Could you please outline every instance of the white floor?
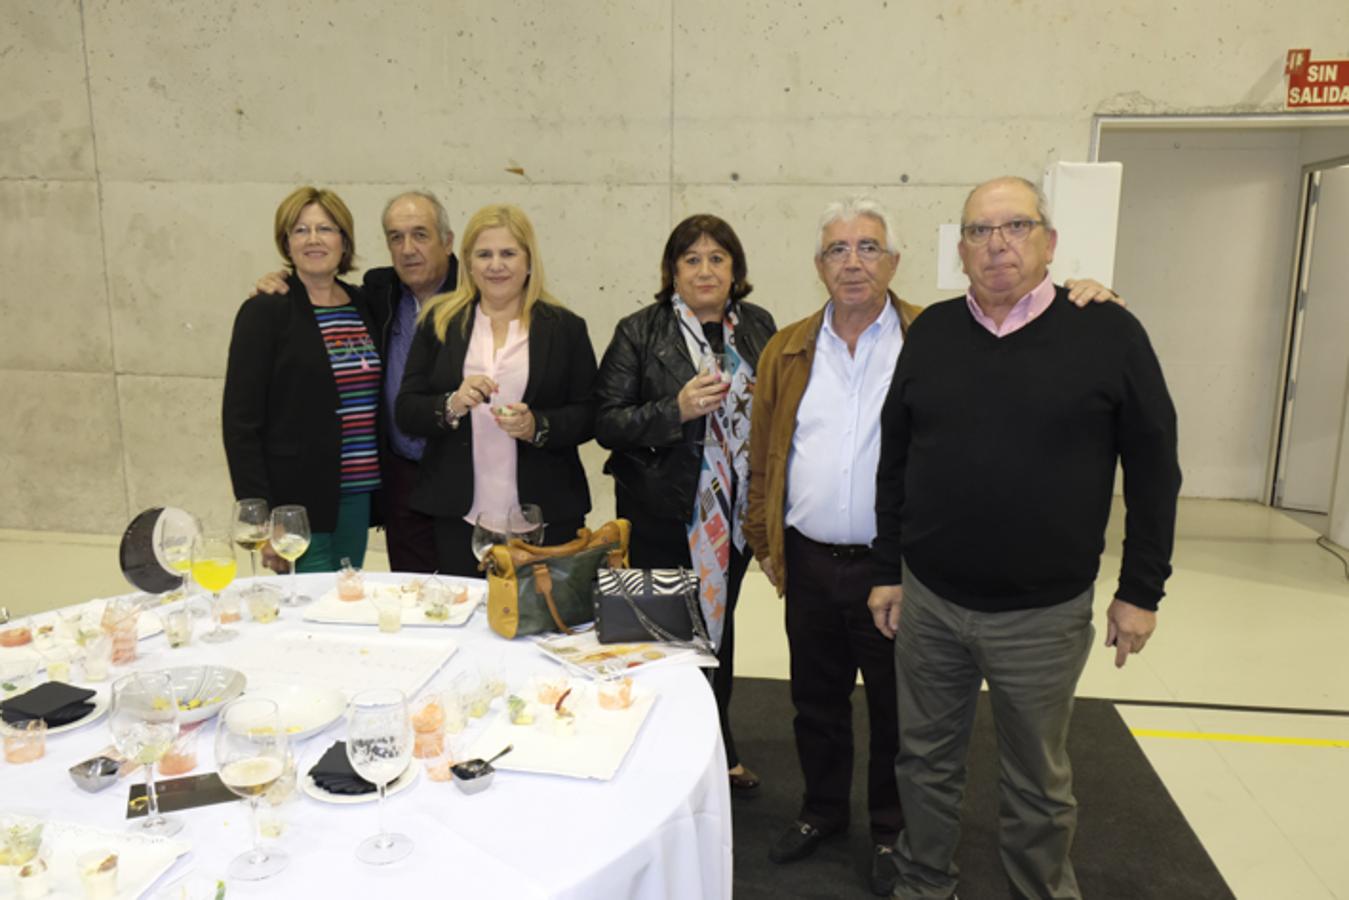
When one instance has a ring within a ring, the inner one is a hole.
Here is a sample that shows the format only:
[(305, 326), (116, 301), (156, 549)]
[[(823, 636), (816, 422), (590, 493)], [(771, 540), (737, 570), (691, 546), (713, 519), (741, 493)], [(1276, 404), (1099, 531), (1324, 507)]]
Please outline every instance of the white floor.
[[(1245, 900), (1349, 898), (1349, 656), (1343, 649), (1349, 630), (1349, 585), (1344, 564), (1315, 544), (1316, 532), (1278, 512), (1250, 503), (1184, 500), (1181, 507), (1174, 572), (1153, 641), (1121, 671), (1113, 667), (1113, 652), (1098, 646), (1081, 681), (1079, 695), (1124, 700), (1341, 712), (1336, 715), (1127, 704), (1118, 708), (1237, 896)], [(127, 591), (115, 561), (118, 537), (0, 531), (0, 566), (8, 586), (0, 601), (16, 614)], [(785, 678), (788, 659), (780, 603), (761, 573), (750, 572), (737, 616), (737, 675)], [(1113, 519), (1098, 603), (1098, 631), (1118, 565), (1122, 522)], [(373, 546), (367, 569), (387, 569), (387, 559)]]

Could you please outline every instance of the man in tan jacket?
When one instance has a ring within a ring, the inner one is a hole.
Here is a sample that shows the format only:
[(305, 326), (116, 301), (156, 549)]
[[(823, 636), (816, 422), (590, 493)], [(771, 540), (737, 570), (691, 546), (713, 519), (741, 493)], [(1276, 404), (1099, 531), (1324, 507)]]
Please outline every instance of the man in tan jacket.
[(875, 534), (874, 495), (881, 409), (907, 326), (921, 309), (898, 299), (888, 290), (900, 260), (890, 215), (874, 200), (857, 199), (829, 204), (822, 217), (815, 262), (830, 299), (821, 310), (775, 334), (761, 355), (753, 404), (747, 537), (762, 567), (786, 603), (795, 736), (806, 789), (800, 813), (772, 847), (769, 857), (780, 864), (806, 857), (823, 839), (847, 829), (853, 753), (851, 694), (859, 668), (863, 673), (870, 721), (868, 796), (873, 854), (871, 888), (888, 895), (895, 875), (888, 853), (903, 823), (893, 765), (898, 743), (892, 643), (875, 629), (866, 605), (870, 584), (869, 546)]

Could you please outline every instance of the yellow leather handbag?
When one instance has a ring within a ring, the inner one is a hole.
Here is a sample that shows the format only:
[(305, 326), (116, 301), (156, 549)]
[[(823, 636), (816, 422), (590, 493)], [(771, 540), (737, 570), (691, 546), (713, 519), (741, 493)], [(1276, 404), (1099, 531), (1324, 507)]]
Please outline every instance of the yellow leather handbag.
[(491, 546), (482, 563), (488, 582), (488, 616), (490, 627), (505, 638), (555, 631), (571, 634), (573, 627), (594, 620), (594, 585), (597, 571), (602, 566), (622, 568), (627, 566), (630, 523), (622, 518), (607, 523), (595, 531), (582, 528), (575, 539), (565, 544), (546, 547), (532, 546), (517, 539)]

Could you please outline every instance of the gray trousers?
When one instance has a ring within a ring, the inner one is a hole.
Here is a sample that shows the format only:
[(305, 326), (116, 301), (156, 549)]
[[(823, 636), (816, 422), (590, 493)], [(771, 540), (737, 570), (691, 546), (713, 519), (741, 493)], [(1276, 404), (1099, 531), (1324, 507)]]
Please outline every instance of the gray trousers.
[(960, 811), (966, 780), (966, 760), (981, 681), (988, 681), (1000, 760), (1000, 853), (1012, 890), (1028, 898), (1077, 898), (1081, 896), (1069, 855), (1076, 828), (1077, 814), (1066, 744), (1074, 691), (1093, 641), (1092, 590), (1048, 608), (992, 613), (971, 611), (944, 600), (925, 588), (905, 567), (900, 625), (895, 643), (900, 740), (895, 772), (907, 824), (896, 845), (895, 859), (900, 875), (894, 896), (908, 900), (950, 897), (956, 889), (958, 872), (954, 858), (960, 835)]

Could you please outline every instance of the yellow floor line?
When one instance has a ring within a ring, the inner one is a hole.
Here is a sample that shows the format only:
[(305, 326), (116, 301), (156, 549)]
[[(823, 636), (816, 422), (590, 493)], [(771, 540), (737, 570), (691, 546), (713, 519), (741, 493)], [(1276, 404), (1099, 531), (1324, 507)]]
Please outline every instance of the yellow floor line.
[(1288, 737), (1167, 730), (1135, 728), (1130, 731), (1135, 737), (1150, 737), (1189, 740), (1314, 747), (1349, 748), (1349, 740)]

